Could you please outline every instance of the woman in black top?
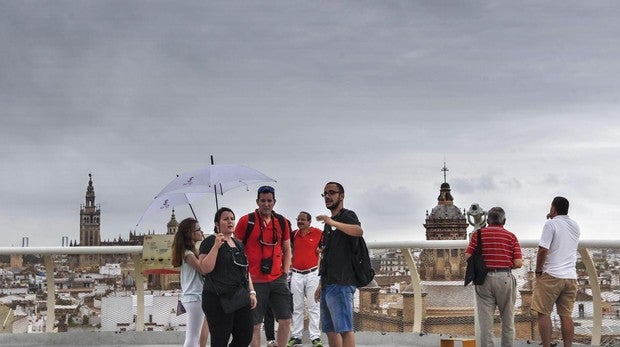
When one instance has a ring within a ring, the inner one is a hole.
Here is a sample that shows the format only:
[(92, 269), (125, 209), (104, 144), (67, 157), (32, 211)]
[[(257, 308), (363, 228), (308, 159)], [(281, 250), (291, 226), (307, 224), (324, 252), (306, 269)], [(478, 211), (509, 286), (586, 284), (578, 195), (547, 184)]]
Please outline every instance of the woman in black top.
[[(247, 272), (247, 259), (241, 242), (234, 239), (233, 234), (235, 226), (235, 215), (231, 209), (223, 207), (216, 212), (214, 221), (216, 233), (208, 237), (201, 243), (199, 259), (201, 269), (205, 276), (202, 306), (210, 326), (212, 347), (223, 347), (227, 346), (240, 347), (247, 347), (252, 339), (253, 330), (251, 310), (256, 306), (256, 294)], [(225, 312), (219, 297), (229, 297), (238, 290), (240, 286), (245, 286), (249, 291), (249, 305), (244, 305), (229, 314)], [(232, 341), (228, 344), (232, 334)]]

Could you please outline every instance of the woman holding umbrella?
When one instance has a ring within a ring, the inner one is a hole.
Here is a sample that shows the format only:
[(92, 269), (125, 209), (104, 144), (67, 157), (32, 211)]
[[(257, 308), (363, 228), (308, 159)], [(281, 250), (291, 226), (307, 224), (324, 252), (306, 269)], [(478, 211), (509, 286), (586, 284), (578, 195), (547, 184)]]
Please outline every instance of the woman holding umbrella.
[[(248, 263), (242, 243), (233, 237), (235, 226), (235, 215), (231, 209), (223, 207), (216, 212), (214, 220), (216, 234), (208, 236), (201, 244), (200, 249), (199, 261), (201, 270), (205, 275), (202, 307), (207, 318), (210, 323), (212, 347), (247, 347), (252, 340), (253, 330), (252, 316), (251, 311), (257, 304), (255, 291), (247, 270)], [(228, 344), (232, 334), (232, 341)]]
[(203, 239), (203, 235), (199, 224), (194, 218), (186, 218), (179, 225), (172, 244), (172, 264), (176, 267), (181, 266), (180, 276), (182, 295), (180, 300), (185, 308), (187, 314), (186, 327), (186, 333), (184, 347), (195, 347), (199, 345), (202, 347), (206, 346), (206, 342), (209, 334), (209, 328), (203, 312), (201, 308), (202, 300), (202, 291), (203, 283), (196, 246), (196, 243)]

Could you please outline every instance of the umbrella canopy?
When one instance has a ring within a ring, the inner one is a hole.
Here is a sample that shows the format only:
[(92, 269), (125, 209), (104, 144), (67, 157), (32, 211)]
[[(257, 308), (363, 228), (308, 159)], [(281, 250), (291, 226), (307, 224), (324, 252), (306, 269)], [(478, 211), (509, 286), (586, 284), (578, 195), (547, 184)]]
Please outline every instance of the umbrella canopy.
[(192, 207), (192, 203), (199, 199), (215, 193), (216, 207), (217, 209), (217, 194), (223, 195), (223, 193), (236, 187), (245, 186), (249, 191), (249, 184), (261, 182), (276, 181), (257, 170), (251, 168), (243, 165), (231, 164), (212, 164), (212, 165), (185, 173), (179, 175), (162, 189), (151, 203), (138, 222), (139, 225), (143, 219), (154, 213), (173, 208), (175, 206), (188, 204), (190, 208), (196, 219), (197, 219)]
[(243, 165), (231, 164), (215, 164), (179, 175), (161, 190), (157, 195), (158, 197), (171, 192), (208, 192), (223, 195), (223, 193), (237, 187), (244, 186), (248, 189), (249, 184), (261, 182), (276, 182), (276, 181), (257, 170)]
[(204, 193), (171, 193), (155, 197), (154, 199), (140, 218), (137, 224), (138, 225), (146, 218), (151, 215), (163, 211), (172, 209), (176, 206), (183, 205), (189, 205), (191, 208), (191, 204), (199, 199), (206, 197), (211, 194), (206, 192)]

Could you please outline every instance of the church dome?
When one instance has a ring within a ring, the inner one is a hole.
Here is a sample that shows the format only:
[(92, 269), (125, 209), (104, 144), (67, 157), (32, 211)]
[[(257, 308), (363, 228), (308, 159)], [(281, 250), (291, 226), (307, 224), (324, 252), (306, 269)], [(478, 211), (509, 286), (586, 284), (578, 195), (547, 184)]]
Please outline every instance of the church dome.
[(440, 193), (437, 199), (438, 203), (432, 210), (429, 215), (427, 211), (427, 220), (445, 220), (466, 219), (463, 213), (458, 207), (454, 205), (454, 200), (451, 194), (451, 190), (450, 186), (447, 182), (443, 182), (440, 187)]
[(429, 215), (428, 219), (434, 220), (447, 219), (466, 219), (462, 212), (457, 206), (453, 205), (438, 205), (434, 207)]

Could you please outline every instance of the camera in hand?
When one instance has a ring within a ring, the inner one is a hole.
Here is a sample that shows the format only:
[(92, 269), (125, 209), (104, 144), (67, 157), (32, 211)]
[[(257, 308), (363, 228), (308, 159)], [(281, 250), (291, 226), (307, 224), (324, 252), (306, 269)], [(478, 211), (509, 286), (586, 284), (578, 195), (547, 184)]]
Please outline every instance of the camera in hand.
[(265, 258), (261, 260), (261, 265), (260, 267), (261, 273), (266, 274), (270, 274), (272, 269), (272, 259), (270, 258)]

